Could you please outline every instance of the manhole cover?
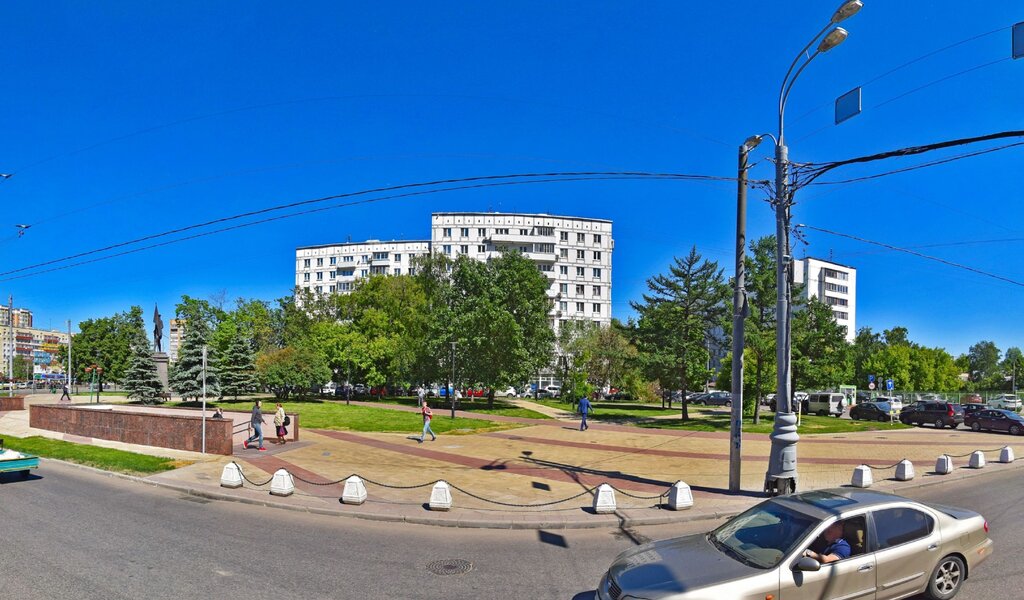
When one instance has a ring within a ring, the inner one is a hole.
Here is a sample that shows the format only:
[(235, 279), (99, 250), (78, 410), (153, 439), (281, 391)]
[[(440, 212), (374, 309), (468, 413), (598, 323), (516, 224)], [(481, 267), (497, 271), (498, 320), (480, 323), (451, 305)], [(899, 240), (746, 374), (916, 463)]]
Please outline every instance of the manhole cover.
[(435, 574), (444, 576), (464, 574), (468, 572), (472, 569), (472, 563), (466, 560), (460, 559), (445, 559), (428, 563), (426, 567), (428, 571)]

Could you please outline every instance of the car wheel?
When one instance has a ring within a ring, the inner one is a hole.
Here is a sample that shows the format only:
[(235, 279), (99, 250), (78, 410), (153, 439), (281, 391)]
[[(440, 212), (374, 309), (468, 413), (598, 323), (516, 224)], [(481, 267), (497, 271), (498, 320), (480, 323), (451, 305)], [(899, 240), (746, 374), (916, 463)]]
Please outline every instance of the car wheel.
[(925, 595), (932, 600), (949, 600), (956, 595), (963, 583), (965, 569), (963, 561), (959, 558), (953, 555), (944, 557), (934, 569)]
[(934, 424), (937, 430), (938, 429), (942, 429), (945, 425), (944, 421), (941, 419), (937, 419)]
[(880, 422), (884, 422), (888, 421), (888, 418), (884, 415), (879, 415), (878, 420)]
[(1017, 425), (1012, 425), (1009, 429), (1009, 433), (1016, 436), (1021, 434), (1021, 428)]
[(971, 427), (972, 431), (979, 432), (981, 431), (981, 427), (979, 423), (975, 422), (971, 424)]
[(724, 404), (725, 407), (731, 407), (732, 405), (731, 401), (726, 401)]

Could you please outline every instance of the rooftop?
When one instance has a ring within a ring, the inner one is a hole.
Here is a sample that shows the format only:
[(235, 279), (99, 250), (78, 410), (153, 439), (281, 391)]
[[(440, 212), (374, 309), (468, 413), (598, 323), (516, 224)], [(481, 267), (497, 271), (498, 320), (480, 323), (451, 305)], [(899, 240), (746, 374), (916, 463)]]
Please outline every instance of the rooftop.
[(329, 248), (334, 247), (353, 246), (371, 244), (431, 244), (430, 240), (381, 240), (372, 239), (358, 242), (347, 242), (326, 244), (297, 247), (295, 250)]
[(434, 212), (431, 217), (444, 216), (454, 216), (458, 215), (465, 216), (512, 216), (535, 217), (542, 217), (581, 220), (611, 224), (612, 220), (565, 215), (557, 215), (545, 213), (517, 213), (495, 212)]

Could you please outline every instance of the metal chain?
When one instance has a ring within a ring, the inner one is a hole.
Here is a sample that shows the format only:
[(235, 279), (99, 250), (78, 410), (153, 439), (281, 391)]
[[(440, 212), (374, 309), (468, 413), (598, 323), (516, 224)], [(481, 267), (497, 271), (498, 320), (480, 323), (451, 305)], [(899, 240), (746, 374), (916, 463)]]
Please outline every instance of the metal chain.
[(391, 485), (378, 482), (359, 476), (363, 481), (381, 487), (392, 489), (412, 489), (421, 488), (433, 485), (442, 480), (437, 480), (422, 484), (407, 486)]
[(616, 492), (628, 497), (636, 499), (645, 500), (653, 500), (660, 499), (669, 495), (669, 492), (665, 492), (659, 495), (655, 496), (645, 496), (635, 495), (620, 489), (614, 486), (611, 486)]
[(328, 486), (335, 485), (341, 483), (345, 481), (354, 474), (343, 478), (336, 481), (328, 482), (322, 482), (310, 481), (292, 473), (292, 477), (300, 481), (311, 485), (320, 486)]
[(877, 466), (864, 463), (860, 466), (865, 466), (873, 470), (886, 470), (891, 469), (896, 467), (906, 459), (902, 459), (896, 463), (892, 465), (886, 466)]
[(259, 487), (265, 486), (273, 481), (273, 477), (262, 483), (257, 483), (249, 479), (239, 465), (235, 462), (233, 462), (238, 469), (239, 473), (244, 480), (254, 486)]
[[(945, 454), (951, 458), (962, 458), (971, 456), (975, 452), (973, 451), (966, 454), (959, 455)], [(980, 452), (985, 453), (1001, 451), (1005, 446), (1000, 448), (994, 449), (984, 450), (980, 450)]]
[(567, 498), (549, 502), (530, 504), (509, 503), (488, 499), (467, 491), (453, 484), (448, 483), (450, 487), (466, 495), (479, 500), (493, 504), (504, 506), (522, 508), (531, 508), (547, 506), (558, 504), (573, 500), (587, 494), (590, 494), (598, 488), (587, 489), (577, 494)]

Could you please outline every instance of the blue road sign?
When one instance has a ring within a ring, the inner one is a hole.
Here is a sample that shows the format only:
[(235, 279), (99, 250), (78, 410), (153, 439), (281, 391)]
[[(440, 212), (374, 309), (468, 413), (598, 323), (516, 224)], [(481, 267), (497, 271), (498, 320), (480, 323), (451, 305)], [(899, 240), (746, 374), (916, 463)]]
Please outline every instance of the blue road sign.
[(1024, 58), (1024, 22), (1021, 22), (1014, 25), (1012, 29), (1012, 55), (1014, 59)]
[(887, 379), (886, 382), (886, 389), (891, 391), (892, 389), (893, 391), (894, 384), (892, 379)]
[(862, 88), (858, 87), (837, 98), (835, 102), (834, 121), (836, 125), (841, 123), (860, 114), (862, 109)]
[(868, 375), (868, 379), (869, 383), (874, 383), (876, 378), (875, 379), (875, 375), (871, 374), (873, 375)]

